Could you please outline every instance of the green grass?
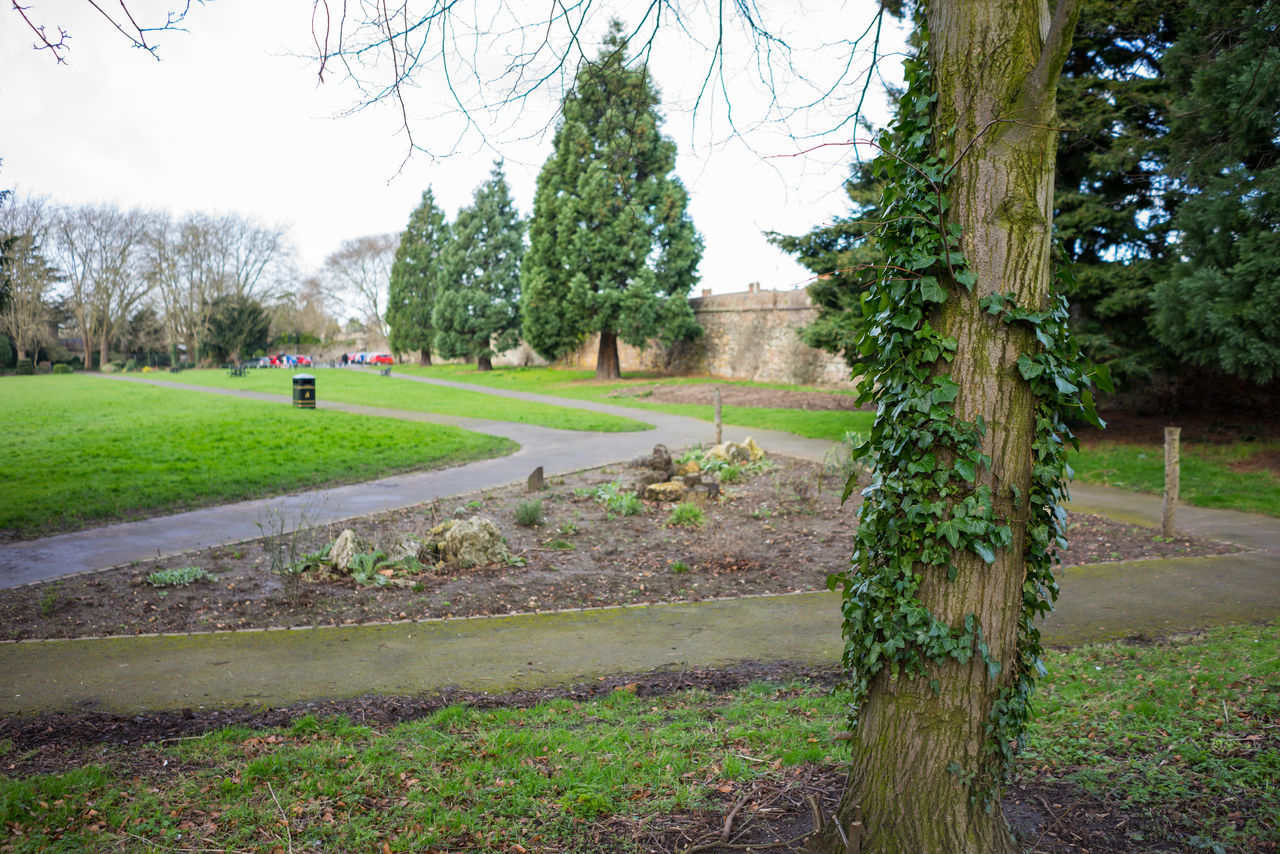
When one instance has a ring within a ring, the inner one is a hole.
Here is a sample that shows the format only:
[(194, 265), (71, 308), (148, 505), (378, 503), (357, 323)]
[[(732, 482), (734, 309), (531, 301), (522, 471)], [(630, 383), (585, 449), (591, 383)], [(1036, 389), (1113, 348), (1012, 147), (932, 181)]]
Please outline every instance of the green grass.
[[(714, 418), (710, 392), (706, 404), (667, 404), (624, 395), (611, 397), (616, 391), (637, 387), (649, 387), (655, 384), (672, 385), (724, 384), (841, 394), (850, 392), (781, 384), (732, 381), (709, 377), (659, 377), (647, 375), (634, 375), (619, 381), (597, 382), (592, 371), (545, 368), (502, 368), (487, 372), (479, 372), (466, 365), (441, 365), (428, 368), (412, 367), (398, 368), (406, 373), (511, 390), (605, 403), (626, 407), (692, 417), (710, 421)], [(874, 413), (842, 411), (816, 411), (729, 406), (722, 406), (722, 419), (725, 424), (750, 428), (785, 431), (809, 438), (840, 440), (848, 430), (867, 432), (872, 422)]]
[(1048, 662), (1050, 673), (1036, 697), (1037, 716), (1021, 758), (1024, 779), (1065, 780), (1122, 810), (1146, 816), (1153, 830), (1136, 830), (1135, 845), (1172, 838), (1205, 850), (1254, 851), (1258, 839), (1280, 842), (1280, 742), (1275, 735), (1280, 716), (1280, 627), (1217, 628), (1200, 637), (1153, 645), (1106, 644), (1053, 655)]
[[(1182, 443), (1180, 455), (1180, 499), (1196, 506), (1228, 509), (1280, 516), (1280, 477), (1267, 470), (1246, 471), (1250, 458), (1280, 450), (1280, 442), (1236, 442), (1224, 444)], [(1071, 454), (1070, 463), (1081, 482), (1105, 485), (1158, 495), (1163, 493), (1164, 474), (1163, 449), (1159, 444), (1144, 445), (1099, 441), (1083, 446), (1082, 452)]]
[[(101, 763), (58, 774), (9, 774), (0, 781), (0, 816), (14, 851), (272, 850), (415, 851), (586, 851), (590, 822), (642, 823), (652, 817), (719, 804), (761, 778), (780, 780), (796, 765), (838, 766), (845, 754), (831, 735), (843, 727), (842, 698), (813, 686), (757, 684), (729, 693), (688, 692), (644, 698), (624, 689), (588, 703), (557, 699), (526, 709), (449, 707), (419, 721), (378, 729), (335, 718), (303, 717), (287, 728), (257, 732), (238, 727), (145, 747), (147, 769), (135, 777), (127, 758), (133, 747), (94, 749)], [(1048, 655), (1049, 674), (1037, 699), (1041, 712), (1019, 761), (1019, 774), (1033, 784), (1067, 779), (1086, 796), (1110, 799), (1132, 821), (1130, 833), (1244, 852), (1280, 839), (1280, 745), (1273, 734), (1280, 721), (1280, 628), (1256, 626), (1213, 630), (1203, 637), (1154, 646), (1113, 644)], [(5, 764), (26, 759), (9, 745), (0, 745)]]
[(83, 376), (50, 376), (0, 379), (0, 426), (6, 439), (0, 447), (0, 478), (6, 499), (0, 503), (0, 529), (30, 536), (97, 523), (279, 493), (340, 482), (354, 482), (402, 470), (435, 468), (512, 452), (515, 446), (507, 440), (447, 427), (238, 399)]
[[(623, 432), (652, 429), (649, 425), (627, 418), (542, 403), (527, 402), (416, 382), (353, 369), (335, 370), (322, 368), (304, 371), (316, 377), (316, 394), (319, 401), (329, 400), (352, 404), (531, 424), (557, 429), (603, 432)], [(155, 378), (204, 386), (291, 395), (293, 371), (278, 369), (249, 370), (244, 377), (233, 378), (224, 370), (195, 370), (159, 375)]]

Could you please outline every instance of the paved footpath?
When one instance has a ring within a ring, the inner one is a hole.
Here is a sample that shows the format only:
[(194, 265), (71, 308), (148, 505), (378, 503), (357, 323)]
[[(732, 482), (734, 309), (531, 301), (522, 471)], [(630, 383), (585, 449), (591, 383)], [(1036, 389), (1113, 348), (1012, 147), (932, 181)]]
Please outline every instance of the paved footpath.
[[(811, 593), (693, 603), (361, 626), (0, 644), (0, 714), (95, 710), (121, 713), (250, 704), (264, 706), (368, 694), (410, 694), (452, 687), (493, 692), (585, 681), (601, 676), (671, 668), (706, 668), (753, 660), (787, 660), (817, 664), (834, 663), (840, 650), (838, 604), (835, 594)], [(1182, 506), (1178, 512), (1179, 528), (1191, 534), (1235, 542), (1250, 550), (1237, 555), (1078, 567), (1062, 572), (1060, 605), (1041, 625), (1049, 644), (1072, 644), (1119, 637), (1163, 635), (1210, 625), (1275, 619), (1280, 613), (1280, 519)], [(520, 480), (538, 463), (552, 473), (635, 457), (661, 440), (673, 447), (707, 439), (711, 428), (704, 422), (593, 404), (589, 407), (655, 423), (655, 431), (614, 435), (597, 445), (595, 436), (534, 436), (536, 451), (425, 475), (436, 478), (398, 490), (410, 477), (393, 477), (370, 489), (328, 490), (327, 511), (336, 519)], [(90, 569), (141, 543), (151, 557), (157, 548), (129, 524), (81, 533), (82, 540), (43, 546), (62, 572)], [(1159, 523), (1160, 498), (1083, 485), (1075, 487), (1073, 508), (1149, 525)], [(223, 537), (222, 524), (252, 523), (260, 503), (247, 502), (225, 517), (219, 507), (163, 520), (201, 545), (256, 536), (256, 529)], [(768, 450), (819, 459), (829, 444), (751, 430)], [(532, 437), (523, 426), (471, 421), (462, 426)], [(579, 407), (585, 404), (533, 396), (535, 400)], [(12, 551), (0, 556), (0, 572), (7, 572)], [(69, 571), (59, 555), (76, 557)], [(168, 547), (184, 551), (180, 536)], [(747, 433), (726, 428), (726, 438)], [(402, 417), (437, 419), (407, 412)]]

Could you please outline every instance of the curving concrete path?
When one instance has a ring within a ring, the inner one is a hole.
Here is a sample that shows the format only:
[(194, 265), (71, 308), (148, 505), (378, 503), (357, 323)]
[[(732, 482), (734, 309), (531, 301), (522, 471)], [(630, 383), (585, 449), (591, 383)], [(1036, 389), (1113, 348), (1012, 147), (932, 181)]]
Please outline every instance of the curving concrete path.
[[(716, 667), (747, 660), (786, 660), (818, 664), (835, 663), (840, 651), (838, 598), (832, 593), (811, 593), (694, 603), (362, 626), (0, 644), (0, 715), (88, 709), (121, 713), (248, 704), (266, 706), (374, 693), (409, 694), (452, 687), (491, 692), (585, 681), (601, 676), (676, 667)], [(1164, 635), (1211, 625), (1275, 619), (1280, 613), (1280, 519), (1181, 506), (1178, 528), (1197, 535), (1234, 542), (1250, 550), (1238, 555), (1078, 567), (1062, 571), (1059, 607), (1041, 625), (1048, 644), (1072, 644), (1119, 637)], [(534, 465), (587, 467), (572, 438), (560, 437), (563, 443), (539, 447), (538, 455), (514, 456), (430, 474), (440, 479), (399, 492), (390, 483), (362, 498), (362, 485), (329, 500), (336, 518), (371, 511), (352, 507), (390, 493), (405, 504), (431, 499), (425, 489), (467, 491), (523, 478)], [(616, 453), (602, 464), (633, 456), (664, 440), (673, 446), (708, 438), (711, 427), (702, 421), (618, 410), (657, 425), (656, 431), (622, 435), (617, 444), (591, 445), (591, 454)], [(1160, 498), (1096, 487), (1076, 486), (1072, 508), (1146, 524), (1159, 523)], [(142, 533), (120, 533), (134, 524), (83, 532), (84, 540), (48, 546), (53, 561), (89, 549), (99, 560), (79, 558), (80, 566), (101, 563), (111, 544), (126, 550), (146, 541), (146, 557), (156, 550)], [(767, 449), (819, 459), (829, 444), (753, 430)], [(220, 508), (165, 518), (168, 526), (213, 543), (223, 541), (200, 526), (221, 524)], [(226, 520), (232, 524), (262, 505), (248, 501)], [(172, 520), (194, 517), (175, 527)]]

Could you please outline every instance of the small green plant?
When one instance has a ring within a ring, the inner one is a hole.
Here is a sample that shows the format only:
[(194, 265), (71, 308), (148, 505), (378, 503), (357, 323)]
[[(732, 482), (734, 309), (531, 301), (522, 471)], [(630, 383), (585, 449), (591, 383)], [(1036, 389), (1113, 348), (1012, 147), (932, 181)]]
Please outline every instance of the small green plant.
[(60, 583), (56, 582), (48, 587), (42, 595), (40, 599), (39, 606), (40, 612), (43, 617), (49, 617), (56, 611), (59, 603)]
[(352, 556), (350, 567), (350, 575), (352, 579), (362, 586), (386, 586), (390, 580), (386, 575), (381, 574), (379, 570), (385, 563), (386, 554), (380, 551), (357, 554)]
[(667, 526), (676, 526), (696, 528), (702, 528), (706, 522), (706, 518), (702, 508), (695, 504), (688, 502), (678, 504), (674, 507), (667, 521)]
[(578, 530), (577, 526), (570, 522), (566, 521), (562, 521), (559, 525), (557, 531), (563, 536), (567, 537), (575, 535)]
[(545, 544), (544, 548), (558, 550), (573, 550), (576, 548), (573, 543), (563, 539), (553, 539)]
[(719, 479), (722, 484), (731, 484), (740, 481), (743, 476), (743, 470), (741, 466), (737, 464), (730, 463), (722, 467), (719, 472)]
[(217, 577), (209, 573), (201, 567), (195, 566), (187, 566), (178, 568), (168, 568), (155, 571), (147, 576), (146, 581), (151, 585), (158, 588), (175, 587), (183, 587), (201, 580), (217, 581)]
[(72, 374), (73, 370), (70, 365), (63, 363), (57, 363), (52, 366), (52, 374)]
[(543, 523), (543, 507), (541, 499), (532, 499), (519, 501), (515, 509), (515, 520), (517, 525), (524, 527), (534, 527)]
[(644, 511), (644, 504), (634, 493), (624, 490), (621, 484), (615, 480), (596, 487), (592, 494), (596, 499), (602, 503), (608, 513), (623, 516), (641, 515)]
[(690, 572), (691, 568), (687, 563), (681, 560), (676, 560), (669, 567), (670, 572), (677, 574), (682, 574)]

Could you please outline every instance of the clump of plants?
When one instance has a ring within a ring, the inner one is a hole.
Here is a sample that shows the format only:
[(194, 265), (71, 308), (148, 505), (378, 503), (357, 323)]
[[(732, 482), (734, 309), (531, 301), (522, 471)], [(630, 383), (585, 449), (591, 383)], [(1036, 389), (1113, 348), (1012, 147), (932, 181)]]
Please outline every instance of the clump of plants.
[(147, 583), (156, 588), (184, 587), (200, 580), (217, 581), (217, 577), (209, 573), (201, 567), (195, 566), (162, 569), (149, 573), (146, 579)]
[(600, 485), (588, 493), (603, 505), (607, 512), (621, 516), (641, 515), (644, 511), (644, 504), (635, 493), (628, 491), (617, 481), (613, 481)]
[(669, 571), (674, 574), (684, 574), (691, 571), (689, 564), (682, 560), (677, 560), (672, 562), (669, 568)]
[(518, 502), (514, 514), (516, 524), (523, 527), (533, 527), (543, 524), (543, 505), (541, 499), (529, 499)]
[(696, 446), (687, 450), (676, 459), (677, 465), (692, 461), (696, 463), (701, 471), (715, 474), (721, 483), (728, 484), (751, 478), (767, 472), (775, 468), (774, 464), (765, 457), (758, 460), (733, 460), (711, 454), (709, 449)]
[(667, 522), (668, 526), (695, 528), (702, 528), (706, 522), (706, 516), (701, 507), (691, 502), (685, 502), (676, 505), (672, 510)]

